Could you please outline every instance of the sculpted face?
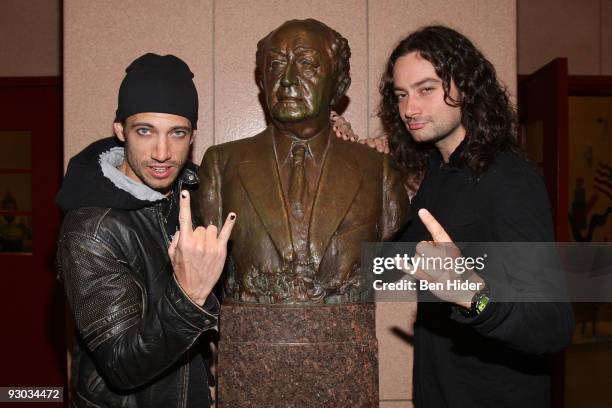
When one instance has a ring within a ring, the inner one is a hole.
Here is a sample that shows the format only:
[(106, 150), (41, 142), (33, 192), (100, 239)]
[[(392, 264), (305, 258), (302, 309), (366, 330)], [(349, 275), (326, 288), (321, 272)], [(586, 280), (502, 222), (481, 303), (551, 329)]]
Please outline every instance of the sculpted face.
[(333, 71), (333, 65), (327, 47), (325, 38), (312, 27), (304, 23), (286, 25), (277, 31), (271, 38), (264, 57), (263, 76), (262, 86), (264, 90), (267, 104), (272, 117), (277, 122), (295, 122), (310, 121), (324, 123), (328, 122), (331, 100), (333, 95), (335, 78)]

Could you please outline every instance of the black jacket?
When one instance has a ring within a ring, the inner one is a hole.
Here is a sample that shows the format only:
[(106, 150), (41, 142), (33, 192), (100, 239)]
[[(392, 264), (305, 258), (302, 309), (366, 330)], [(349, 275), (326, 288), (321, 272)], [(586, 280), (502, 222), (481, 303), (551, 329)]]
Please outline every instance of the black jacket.
[[(494, 302), (500, 288), (493, 279), (500, 271), (485, 268), (482, 275), (491, 288), (493, 302), (477, 317), (465, 318), (459, 308), (443, 302), (433, 302), (429, 292), (420, 293), (414, 340), (414, 405), (420, 408), (467, 407), (546, 407), (550, 405), (550, 354), (561, 350), (570, 343), (574, 327), (573, 312), (569, 303), (534, 302)], [(477, 178), (461, 160), (465, 142), (452, 154), (448, 164), (443, 163), (438, 151), (433, 153), (427, 174), (412, 202), (415, 213), (421, 208), (428, 209), (456, 243), (479, 242), (553, 242), (554, 236), (550, 206), (543, 180), (531, 163), (511, 152), (499, 152), (488, 170)], [(414, 242), (432, 239), (417, 216), (402, 235), (401, 241)], [(530, 280), (521, 278), (540, 271), (514, 269), (508, 273), (519, 285)]]
[(72, 355), (72, 380), (73, 402), (75, 406), (130, 407), (209, 407), (206, 367), (198, 346), (199, 337), (204, 331), (217, 327), (219, 304), (212, 293), (202, 307), (192, 302), (178, 285), (170, 265), (167, 249), (172, 234), (176, 229), (178, 213), (177, 199), (180, 189), (194, 189), (197, 185), (196, 167), (190, 164), (180, 174), (169, 197), (153, 201), (140, 199), (120, 188), (103, 175), (100, 164), (101, 154), (119, 146), (114, 139), (104, 139), (91, 145), (70, 161), (67, 174), (57, 200), (59, 206), (67, 212), (59, 235), (58, 258), (60, 273), (77, 328), (77, 338)]

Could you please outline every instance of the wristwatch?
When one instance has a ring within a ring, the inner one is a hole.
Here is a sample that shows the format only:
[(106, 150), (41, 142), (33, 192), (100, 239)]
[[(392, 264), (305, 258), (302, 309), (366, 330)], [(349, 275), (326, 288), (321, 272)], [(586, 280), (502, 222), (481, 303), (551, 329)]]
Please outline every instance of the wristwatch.
[(477, 316), (483, 312), (491, 301), (491, 296), (489, 287), (485, 283), (485, 286), (474, 294), (471, 301), (471, 305), (469, 309), (463, 309), (462, 312), (465, 317), (473, 317)]

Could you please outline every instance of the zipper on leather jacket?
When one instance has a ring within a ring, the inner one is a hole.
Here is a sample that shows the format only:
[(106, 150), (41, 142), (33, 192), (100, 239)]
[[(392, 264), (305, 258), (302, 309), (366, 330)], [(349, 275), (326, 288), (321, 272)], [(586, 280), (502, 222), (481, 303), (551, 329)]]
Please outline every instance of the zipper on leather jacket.
[(191, 350), (188, 350), (186, 354), (187, 358), (186, 357), (186, 362), (182, 368), (183, 384), (181, 388), (181, 393), (179, 403), (179, 407), (183, 408), (187, 408), (188, 396), (190, 363), (191, 357)]
[[(157, 209), (158, 219), (162, 232), (163, 237), (167, 248), (169, 247), (171, 239), (167, 231), (166, 227), (166, 223), (162, 214), (162, 204), (160, 203), (156, 205)], [(176, 197), (180, 197), (180, 193), (182, 192), (183, 181), (180, 177), (177, 183), (177, 189), (174, 194)], [(180, 198), (176, 198), (176, 204), (180, 209), (180, 204), (179, 202)], [(169, 205), (171, 206), (175, 204), (175, 203), (171, 201)], [(172, 200), (175, 198), (170, 198)]]
[(162, 213), (162, 204), (160, 203), (156, 205), (156, 211), (159, 224), (161, 230), (162, 236), (166, 245), (166, 247), (169, 247), (170, 243), (170, 239), (166, 230), (166, 228)]

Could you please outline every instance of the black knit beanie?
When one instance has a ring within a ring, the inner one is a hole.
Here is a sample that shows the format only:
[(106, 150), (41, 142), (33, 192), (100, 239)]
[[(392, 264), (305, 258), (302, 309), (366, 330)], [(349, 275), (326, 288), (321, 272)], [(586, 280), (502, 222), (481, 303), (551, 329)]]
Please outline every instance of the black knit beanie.
[(173, 55), (161, 56), (150, 52), (133, 61), (126, 69), (126, 75), (121, 84), (118, 97), (118, 105), (115, 121), (120, 122), (132, 115), (145, 112), (167, 113), (182, 116), (190, 120), (193, 128), (197, 128), (198, 110), (198, 95), (192, 79), (194, 76), (185, 62)]

